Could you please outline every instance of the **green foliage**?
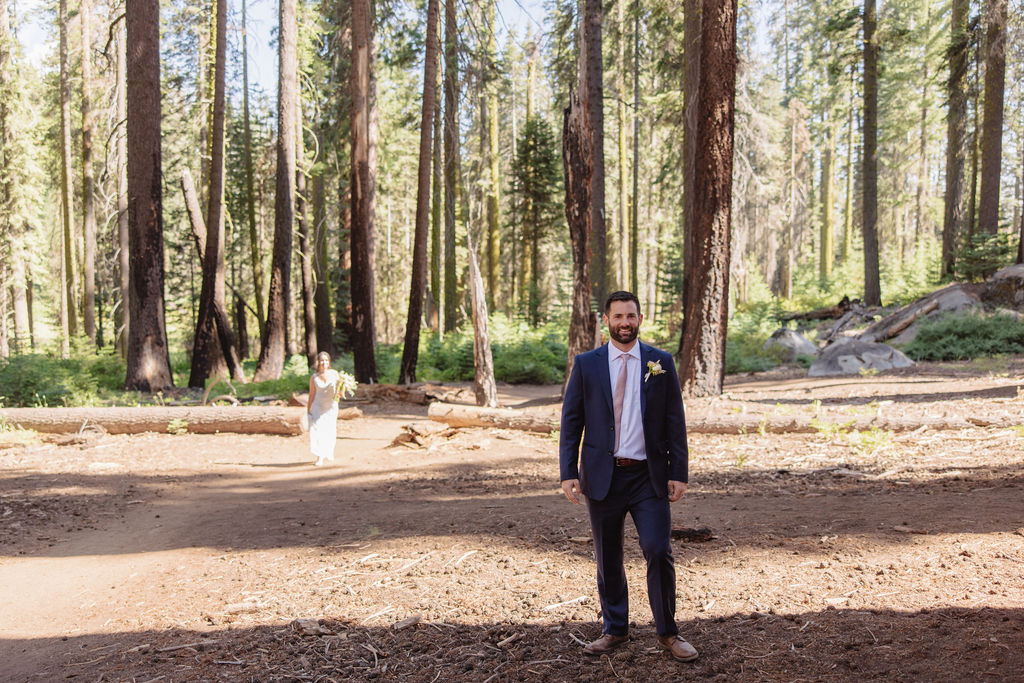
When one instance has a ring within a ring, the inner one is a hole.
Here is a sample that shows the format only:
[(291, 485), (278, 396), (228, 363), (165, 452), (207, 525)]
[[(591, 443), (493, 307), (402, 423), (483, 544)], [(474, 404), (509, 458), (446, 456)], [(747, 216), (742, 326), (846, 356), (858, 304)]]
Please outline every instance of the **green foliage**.
[(1001, 267), (1014, 262), (1016, 251), (1015, 235), (1009, 233), (1001, 232), (994, 235), (982, 233), (973, 235), (971, 239), (955, 253), (955, 270), (958, 279), (969, 281), (982, 281)]
[(730, 320), (726, 343), (725, 372), (728, 374), (763, 371), (782, 364), (785, 351), (779, 347), (765, 348), (764, 344), (778, 326), (776, 320), (781, 311), (778, 300), (745, 305), (740, 308)]
[[(99, 382), (91, 371), (92, 363), (87, 359), (76, 357), (62, 360), (39, 354), (27, 354), (0, 361), (0, 401), (3, 405), (27, 407), (93, 405), (99, 400)], [(121, 382), (124, 376), (122, 369)]]
[(1005, 315), (947, 314), (936, 319), (923, 321), (914, 340), (904, 347), (903, 351), (914, 360), (963, 360), (1000, 354), (1024, 354), (1024, 321)]
[(167, 426), (167, 433), (173, 435), (182, 435), (188, 433), (188, 421), (178, 418), (170, 420)]

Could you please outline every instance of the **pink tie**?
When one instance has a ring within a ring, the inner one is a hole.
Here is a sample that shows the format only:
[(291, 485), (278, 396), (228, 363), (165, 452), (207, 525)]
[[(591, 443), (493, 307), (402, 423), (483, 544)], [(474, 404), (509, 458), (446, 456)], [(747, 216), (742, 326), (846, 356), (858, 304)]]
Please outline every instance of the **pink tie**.
[(617, 378), (616, 384), (613, 395), (613, 407), (615, 427), (615, 445), (613, 451), (615, 454), (619, 449), (621, 428), (621, 421), (627, 377), (627, 361), (630, 357), (628, 353), (620, 355), (621, 363), (621, 368)]

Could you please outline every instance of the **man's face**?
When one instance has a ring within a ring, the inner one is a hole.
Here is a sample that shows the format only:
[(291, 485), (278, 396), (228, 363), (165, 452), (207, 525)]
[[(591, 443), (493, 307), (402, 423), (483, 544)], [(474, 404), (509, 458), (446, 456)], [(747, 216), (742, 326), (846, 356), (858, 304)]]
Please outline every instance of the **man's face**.
[(635, 301), (613, 301), (603, 319), (612, 339), (621, 344), (631, 344), (637, 337), (642, 318)]

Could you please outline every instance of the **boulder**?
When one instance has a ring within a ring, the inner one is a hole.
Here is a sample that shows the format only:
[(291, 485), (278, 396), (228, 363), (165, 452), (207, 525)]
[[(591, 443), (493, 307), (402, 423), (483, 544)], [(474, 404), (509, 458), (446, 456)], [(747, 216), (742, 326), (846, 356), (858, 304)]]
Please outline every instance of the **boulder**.
[(856, 374), (866, 371), (881, 371), (897, 368), (913, 366), (914, 362), (898, 350), (886, 344), (858, 341), (851, 341), (840, 345), (832, 345), (823, 350), (809, 370), (809, 376), (813, 377)]
[(764, 349), (782, 348), (784, 352), (784, 358), (788, 361), (793, 361), (799, 356), (817, 356), (818, 350), (816, 346), (797, 332), (787, 328), (780, 328), (773, 333), (765, 343)]
[(998, 271), (987, 280), (984, 287), (983, 298), (986, 302), (994, 306), (1002, 306), (1019, 310), (1024, 308), (1024, 264), (1015, 264)]

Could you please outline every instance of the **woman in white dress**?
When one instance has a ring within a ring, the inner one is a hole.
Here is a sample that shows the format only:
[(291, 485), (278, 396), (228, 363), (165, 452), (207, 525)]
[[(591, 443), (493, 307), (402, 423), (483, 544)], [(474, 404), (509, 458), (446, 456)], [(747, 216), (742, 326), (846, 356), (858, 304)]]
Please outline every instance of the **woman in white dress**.
[(323, 466), (325, 462), (333, 462), (337, 434), (338, 402), (340, 376), (338, 372), (330, 368), (331, 356), (326, 352), (321, 352), (317, 355), (315, 373), (310, 377), (308, 408), (310, 447), (311, 453), (317, 457), (315, 466)]

